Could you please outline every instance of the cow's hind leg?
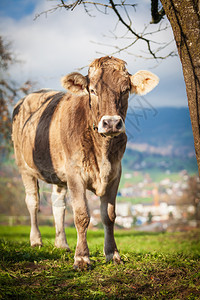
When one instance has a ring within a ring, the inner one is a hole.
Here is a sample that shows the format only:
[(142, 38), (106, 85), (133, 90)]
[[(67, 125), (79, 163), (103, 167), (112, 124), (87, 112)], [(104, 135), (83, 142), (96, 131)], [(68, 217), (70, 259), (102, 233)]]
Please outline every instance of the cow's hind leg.
[(66, 239), (65, 231), (64, 227), (65, 209), (65, 196), (67, 191), (66, 187), (60, 187), (56, 185), (53, 185), (52, 198), (52, 204), (53, 212), (55, 223), (56, 232), (55, 245), (58, 248), (63, 248), (69, 250), (70, 250), (69, 246)]
[(38, 188), (39, 190), (37, 179), (34, 177), (30, 175), (24, 174), (22, 174), (22, 179), (24, 184), (26, 195), (25, 202), (26, 200), (27, 207), (30, 214), (31, 223), (30, 242), (32, 247), (38, 246), (42, 246), (42, 243), (41, 234), (38, 227), (38, 222), (37, 215), (39, 207), (39, 193)]

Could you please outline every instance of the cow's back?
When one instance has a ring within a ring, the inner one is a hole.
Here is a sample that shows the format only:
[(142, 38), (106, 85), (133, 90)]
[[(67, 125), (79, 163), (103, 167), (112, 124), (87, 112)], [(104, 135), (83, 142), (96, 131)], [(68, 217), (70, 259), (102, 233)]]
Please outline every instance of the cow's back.
[(40, 177), (37, 171), (40, 171), (36, 167), (38, 163), (38, 160), (45, 159), (45, 153), (48, 157), (48, 150), (49, 128), (55, 111), (59, 103), (63, 99), (64, 93), (59, 92), (47, 90), (42, 90), (31, 94), (19, 101), (16, 105), (13, 112), (13, 125), (12, 136), (14, 144), (15, 153), (16, 159), (17, 164), (21, 170), (26, 170), (35, 173), (36, 177)]

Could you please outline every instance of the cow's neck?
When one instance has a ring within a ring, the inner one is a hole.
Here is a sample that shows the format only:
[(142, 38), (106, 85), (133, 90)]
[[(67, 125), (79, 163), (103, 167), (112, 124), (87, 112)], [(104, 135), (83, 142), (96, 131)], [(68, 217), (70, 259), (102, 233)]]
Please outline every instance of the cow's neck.
[(97, 130), (92, 129), (91, 131), (94, 148), (94, 153), (96, 161), (97, 167), (97, 172), (98, 174), (97, 179), (97, 183), (96, 192), (98, 196), (104, 194), (106, 187), (110, 181), (114, 180), (114, 177), (118, 176), (118, 172), (120, 172), (121, 161), (123, 154), (125, 150), (126, 142), (126, 135), (122, 134), (119, 136), (114, 138), (108, 137), (103, 136), (96, 131)]
[(97, 130), (93, 128), (92, 133), (93, 138), (95, 146), (98, 147), (97, 151), (98, 153), (98, 149), (101, 151), (102, 155), (103, 155), (108, 158), (111, 162), (112, 164), (112, 161), (121, 160), (122, 157), (125, 150), (126, 142), (127, 142), (127, 138), (125, 133), (123, 133), (115, 137), (106, 137), (105, 135), (98, 133), (98, 131)]

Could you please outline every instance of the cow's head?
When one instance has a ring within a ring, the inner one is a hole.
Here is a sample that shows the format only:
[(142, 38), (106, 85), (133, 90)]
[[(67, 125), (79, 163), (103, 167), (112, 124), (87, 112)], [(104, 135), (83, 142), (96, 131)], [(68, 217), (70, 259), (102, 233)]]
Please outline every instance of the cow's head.
[(86, 77), (79, 73), (72, 73), (62, 78), (62, 85), (72, 93), (81, 95), (85, 94), (89, 94), (89, 106), (92, 113), (91, 115), (93, 119), (93, 129), (97, 129), (99, 133), (109, 136), (119, 135), (120, 133), (125, 132), (125, 119), (128, 106), (128, 101), (129, 93), (135, 93), (141, 95), (143, 95), (149, 92), (158, 84), (159, 80), (157, 76), (148, 71), (139, 71), (133, 75), (129, 74), (125, 66), (125, 62), (116, 58), (107, 56), (95, 60), (90, 64), (88, 74)]

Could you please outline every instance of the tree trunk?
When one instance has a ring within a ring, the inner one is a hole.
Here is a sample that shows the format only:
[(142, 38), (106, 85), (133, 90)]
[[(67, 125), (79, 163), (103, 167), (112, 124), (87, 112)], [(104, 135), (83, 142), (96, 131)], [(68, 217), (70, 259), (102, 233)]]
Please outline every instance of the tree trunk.
[(192, 126), (197, 161), (199, 173), (200, 175), (200, 0), (161, 0), (164, 9), (167, 16), (172, 27), (182, 66), (184, 78), (185, 81), (189, 107)]

